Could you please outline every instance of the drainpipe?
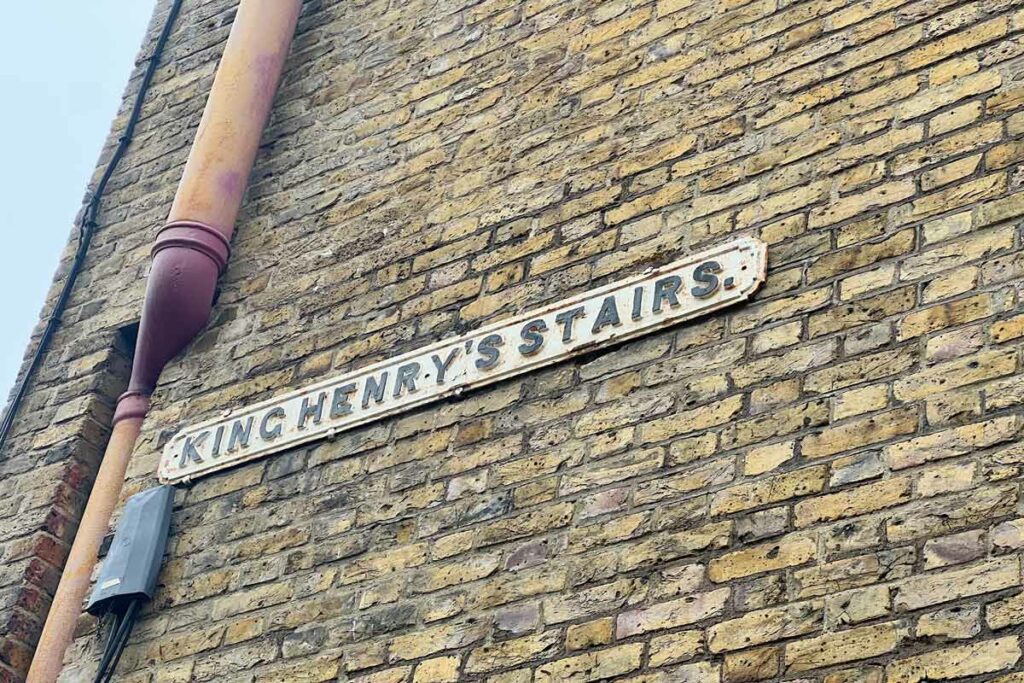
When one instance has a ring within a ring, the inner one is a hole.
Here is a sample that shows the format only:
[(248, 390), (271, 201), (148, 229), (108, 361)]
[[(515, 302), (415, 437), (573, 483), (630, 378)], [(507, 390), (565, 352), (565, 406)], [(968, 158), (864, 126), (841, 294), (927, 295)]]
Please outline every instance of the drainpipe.
[(41, 635), (27, 679), (29, 683), (55, 683), (61, 671), (65, 650), (72, 640), (102, 540), (120, 496), (127, 466), (149, 405), (149, 399), (167, 362), (185, 348), (205, 325), (211, 311), (217, 278), (227, 265), (231, 235), (300, 12), (302, 0), (241, 0), (218, 70), (165, 227), (159, 232), (153, 248), (153, 263), (147, 284), (129, 389), (119, 398), (113, 421), (113, 429)]

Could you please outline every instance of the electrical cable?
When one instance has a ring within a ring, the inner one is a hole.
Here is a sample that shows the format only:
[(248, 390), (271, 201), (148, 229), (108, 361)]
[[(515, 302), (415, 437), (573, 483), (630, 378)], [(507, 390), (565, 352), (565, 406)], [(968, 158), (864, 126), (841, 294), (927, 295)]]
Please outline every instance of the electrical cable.
[(55, 303), (28, 367), (17, 386), (15, 393), (0, 423), (0, 449), (5, 444), (13, 424), (15, 415), (25, 396), (29, 380), (38, 368), (51, 342), (83, 264), (97, 224), (96, 220), (99, 213), (104, 192), (109, 181), (130, 143), (140, 116), (145, 97), (174, 24), (184, 0), (174, 0), (147, 65), (124, 132), (95, 189), (80, 215), (78, 226), (79, 242), (72, 264), (58, 298)]
[[(123, 635), (116, 647), (115, 655), (110, 665), (105, 683), (109, 683), (113, 680), (113, 676), (117, 666), (123, 653), (137, 616), (133, 610), (132, 614), (126, 618), (126, 625), (122, 627), (124, 631)], [(132, 603), (132, 608), (136, 607), (139, 603), (137, 601)]]
[(96, 683), (100, 680), (108, 666), (113, 652), (113, 644), (119, 631), (123, 621), (123, 614), (115, 613), (109, 636), (105, 645), (95, 681)]
[(112, 680), (114, 672), (123, 652), (137, 616), (137, 610), (141, 601), (133, 598), (129, 603), (125, 613), (116, 617), (112, 630), (107, 642), (94, 683), (108, 683)]

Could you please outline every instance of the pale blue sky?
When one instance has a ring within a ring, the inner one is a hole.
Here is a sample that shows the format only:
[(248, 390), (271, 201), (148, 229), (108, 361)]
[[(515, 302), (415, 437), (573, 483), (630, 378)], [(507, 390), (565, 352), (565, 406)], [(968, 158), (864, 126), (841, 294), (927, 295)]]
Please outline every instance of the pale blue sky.
[(3, 140), (0, 170), (0, 289), (4, 294), (4, 324), (0, 326), (0, 406), (5, 406), (32, 329), (37, 320), (60, 255), (134, 63), (154, 4), (153, 0), (58, 0), (49, 2), (9, 2), (4, 5), (0, 31), (0, 128)]

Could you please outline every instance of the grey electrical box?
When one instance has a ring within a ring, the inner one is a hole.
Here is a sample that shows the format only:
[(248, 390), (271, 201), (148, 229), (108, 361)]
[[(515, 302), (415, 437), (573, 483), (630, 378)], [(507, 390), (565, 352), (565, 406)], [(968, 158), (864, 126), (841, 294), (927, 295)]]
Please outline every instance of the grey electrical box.
[(167, 540), (173, 502), (174, 487), (163, 485), (144, 491), (133, 496), (127, 502), (87, 607), (90, 613), (96, 615), (105, 612), (112, 601), (123, 602), (132, 599), (151, 599), (154, 592)]

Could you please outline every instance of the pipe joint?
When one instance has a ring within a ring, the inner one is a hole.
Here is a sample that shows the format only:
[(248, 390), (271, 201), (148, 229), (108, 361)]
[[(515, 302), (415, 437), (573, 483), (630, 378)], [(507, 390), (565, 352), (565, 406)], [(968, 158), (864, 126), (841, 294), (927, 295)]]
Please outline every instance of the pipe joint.
[(162, 250), (170, 248), (186, 248), (203, 254), (211, 259), (216, 265), (219, 273), (224, 273), (230, 254), (230, 243), (222, 232), (211, 226), (201, 222), (189, 220), (177, 220), (167, 223), (159, 232), (151, 252), (154, 257)]
[(148, 411), (150, 403), (150, 396), (140, 391), (127, 391), (119, 396), (113, 418), (113, 423), (116, 424), (122, 420), (135, 418), (140, 419), (144, 418)]

